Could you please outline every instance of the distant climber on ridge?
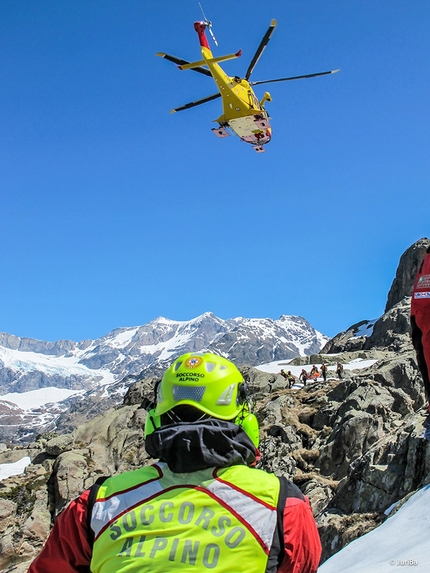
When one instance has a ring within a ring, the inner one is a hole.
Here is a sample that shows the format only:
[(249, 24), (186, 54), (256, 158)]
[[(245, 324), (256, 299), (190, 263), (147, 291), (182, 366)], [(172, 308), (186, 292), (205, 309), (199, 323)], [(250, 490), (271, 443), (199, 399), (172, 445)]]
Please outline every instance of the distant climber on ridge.
[(283, 369), (281, 369), (280, 373), (283, 378), (287, 381), (288, 380), (288, 376), (287, 372)]
[(299, 376), (299, 381), (302, 382), (304, 386), (306, 385), (308, 378), (308, 374), (305, 369), (302, 369), (302, 370)]
[(295, 382), (296, 380), (295, 376), (292, 374), (290, 370), (287, 373), (283, 368), (280, 372), (280, 373), (284, 378), (285, 379), (287, 384), (287, 388), (291, 388)]
[(287, 380), (290, 388), (293, 386), (296, 381), (296, 377), (292, 374), (290, 370), (287, 373)]
[(322, 378), (323, 376), (323, 381), (326, 382), (327, 378), (327, 365), (323, 362), (320, 369), (321, 370)]
[(318, 369), (314, 364), (310, 372), (310, 378), (314, 380), (318, 379), (319, 375), (319, 373)]

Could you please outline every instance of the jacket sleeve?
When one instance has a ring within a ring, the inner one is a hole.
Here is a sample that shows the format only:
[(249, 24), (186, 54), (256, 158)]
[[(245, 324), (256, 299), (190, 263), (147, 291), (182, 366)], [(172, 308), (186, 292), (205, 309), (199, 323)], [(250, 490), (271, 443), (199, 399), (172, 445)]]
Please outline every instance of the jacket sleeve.
[(28, 569), (28, 573), (90, 573), (90, 565), (92, 550), (88, 528), (88, 499), (90, 490), (86, 490), (65, 509), (58, 517), (48, 539), (41, 552)]
[(284, 534), (284, 547), (285, 553), (283, 561), (278, 569), (278, 573), (316, 573), (319, 565), (322, 549), (319, 534), (317, 528), (308, 499), (303, 495), (304, 499), (293, 497), (288, 497), (285, 504), (283, 516)]

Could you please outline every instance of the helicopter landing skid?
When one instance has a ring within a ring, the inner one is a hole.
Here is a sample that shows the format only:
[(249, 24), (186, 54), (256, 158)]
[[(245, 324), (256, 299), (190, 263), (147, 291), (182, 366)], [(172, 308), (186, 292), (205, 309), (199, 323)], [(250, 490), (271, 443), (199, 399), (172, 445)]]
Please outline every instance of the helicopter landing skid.
[(230, 135), (224, 127), (220, 127), (218, 128), (213, 128), (211, 129), (214, 134), (219, 138), (224, 138), (229, 136)]

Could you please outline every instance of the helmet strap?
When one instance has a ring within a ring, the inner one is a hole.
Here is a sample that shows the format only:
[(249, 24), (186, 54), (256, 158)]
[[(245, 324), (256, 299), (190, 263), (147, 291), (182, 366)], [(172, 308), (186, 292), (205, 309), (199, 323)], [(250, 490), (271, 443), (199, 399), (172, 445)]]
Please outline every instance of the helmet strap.
[(157, 429), (161, 427), (161, 423), (160, 416), (156, 415), (155, 412), (155, 408), (153, 408), (149, 410), (148, 411), (145, 423), (144, 434), (144, 436), (145, 440), (147, 436), (151, 434)]

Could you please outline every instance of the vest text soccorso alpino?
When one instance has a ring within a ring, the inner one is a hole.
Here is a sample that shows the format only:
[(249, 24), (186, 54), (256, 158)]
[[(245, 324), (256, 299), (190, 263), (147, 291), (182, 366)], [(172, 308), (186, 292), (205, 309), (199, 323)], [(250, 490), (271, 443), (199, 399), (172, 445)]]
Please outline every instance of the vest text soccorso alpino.
[[(156, 464), (161, 475), (154, 479), (155, 466), (144, 468), (143, 472), (131, 472), (130, 478), (111, 478), (105, 491), (101, 485), (100, 495), (95, 504), (92, 524), (96, 534), (90, 571), (97, 573), (119, 573), (123, 569), (129, 573), (140, 572), (163, 573), (170, 567), (165, 565), (171, 562), (171, 567), (183, 572), (215, 569), (220, 573), (229, 573), (240, 554), (240, 559), (249, 562), (248, 569), (250, 573), (264, 572), (276, 522), (276, 504), (279, 493), (279, 481), (274, 476), (243, 466), (221, 470), (222, 480), (215, 479), (212, 471), (204, 470), (195, 474), (172, 474), (164, 464)], [(135, 477), (146, 475), (149, 481), (137, 482), (134, 487), (128, 480)], [(191, 476), (196, 477), (197, 484), (190, 483)]]

